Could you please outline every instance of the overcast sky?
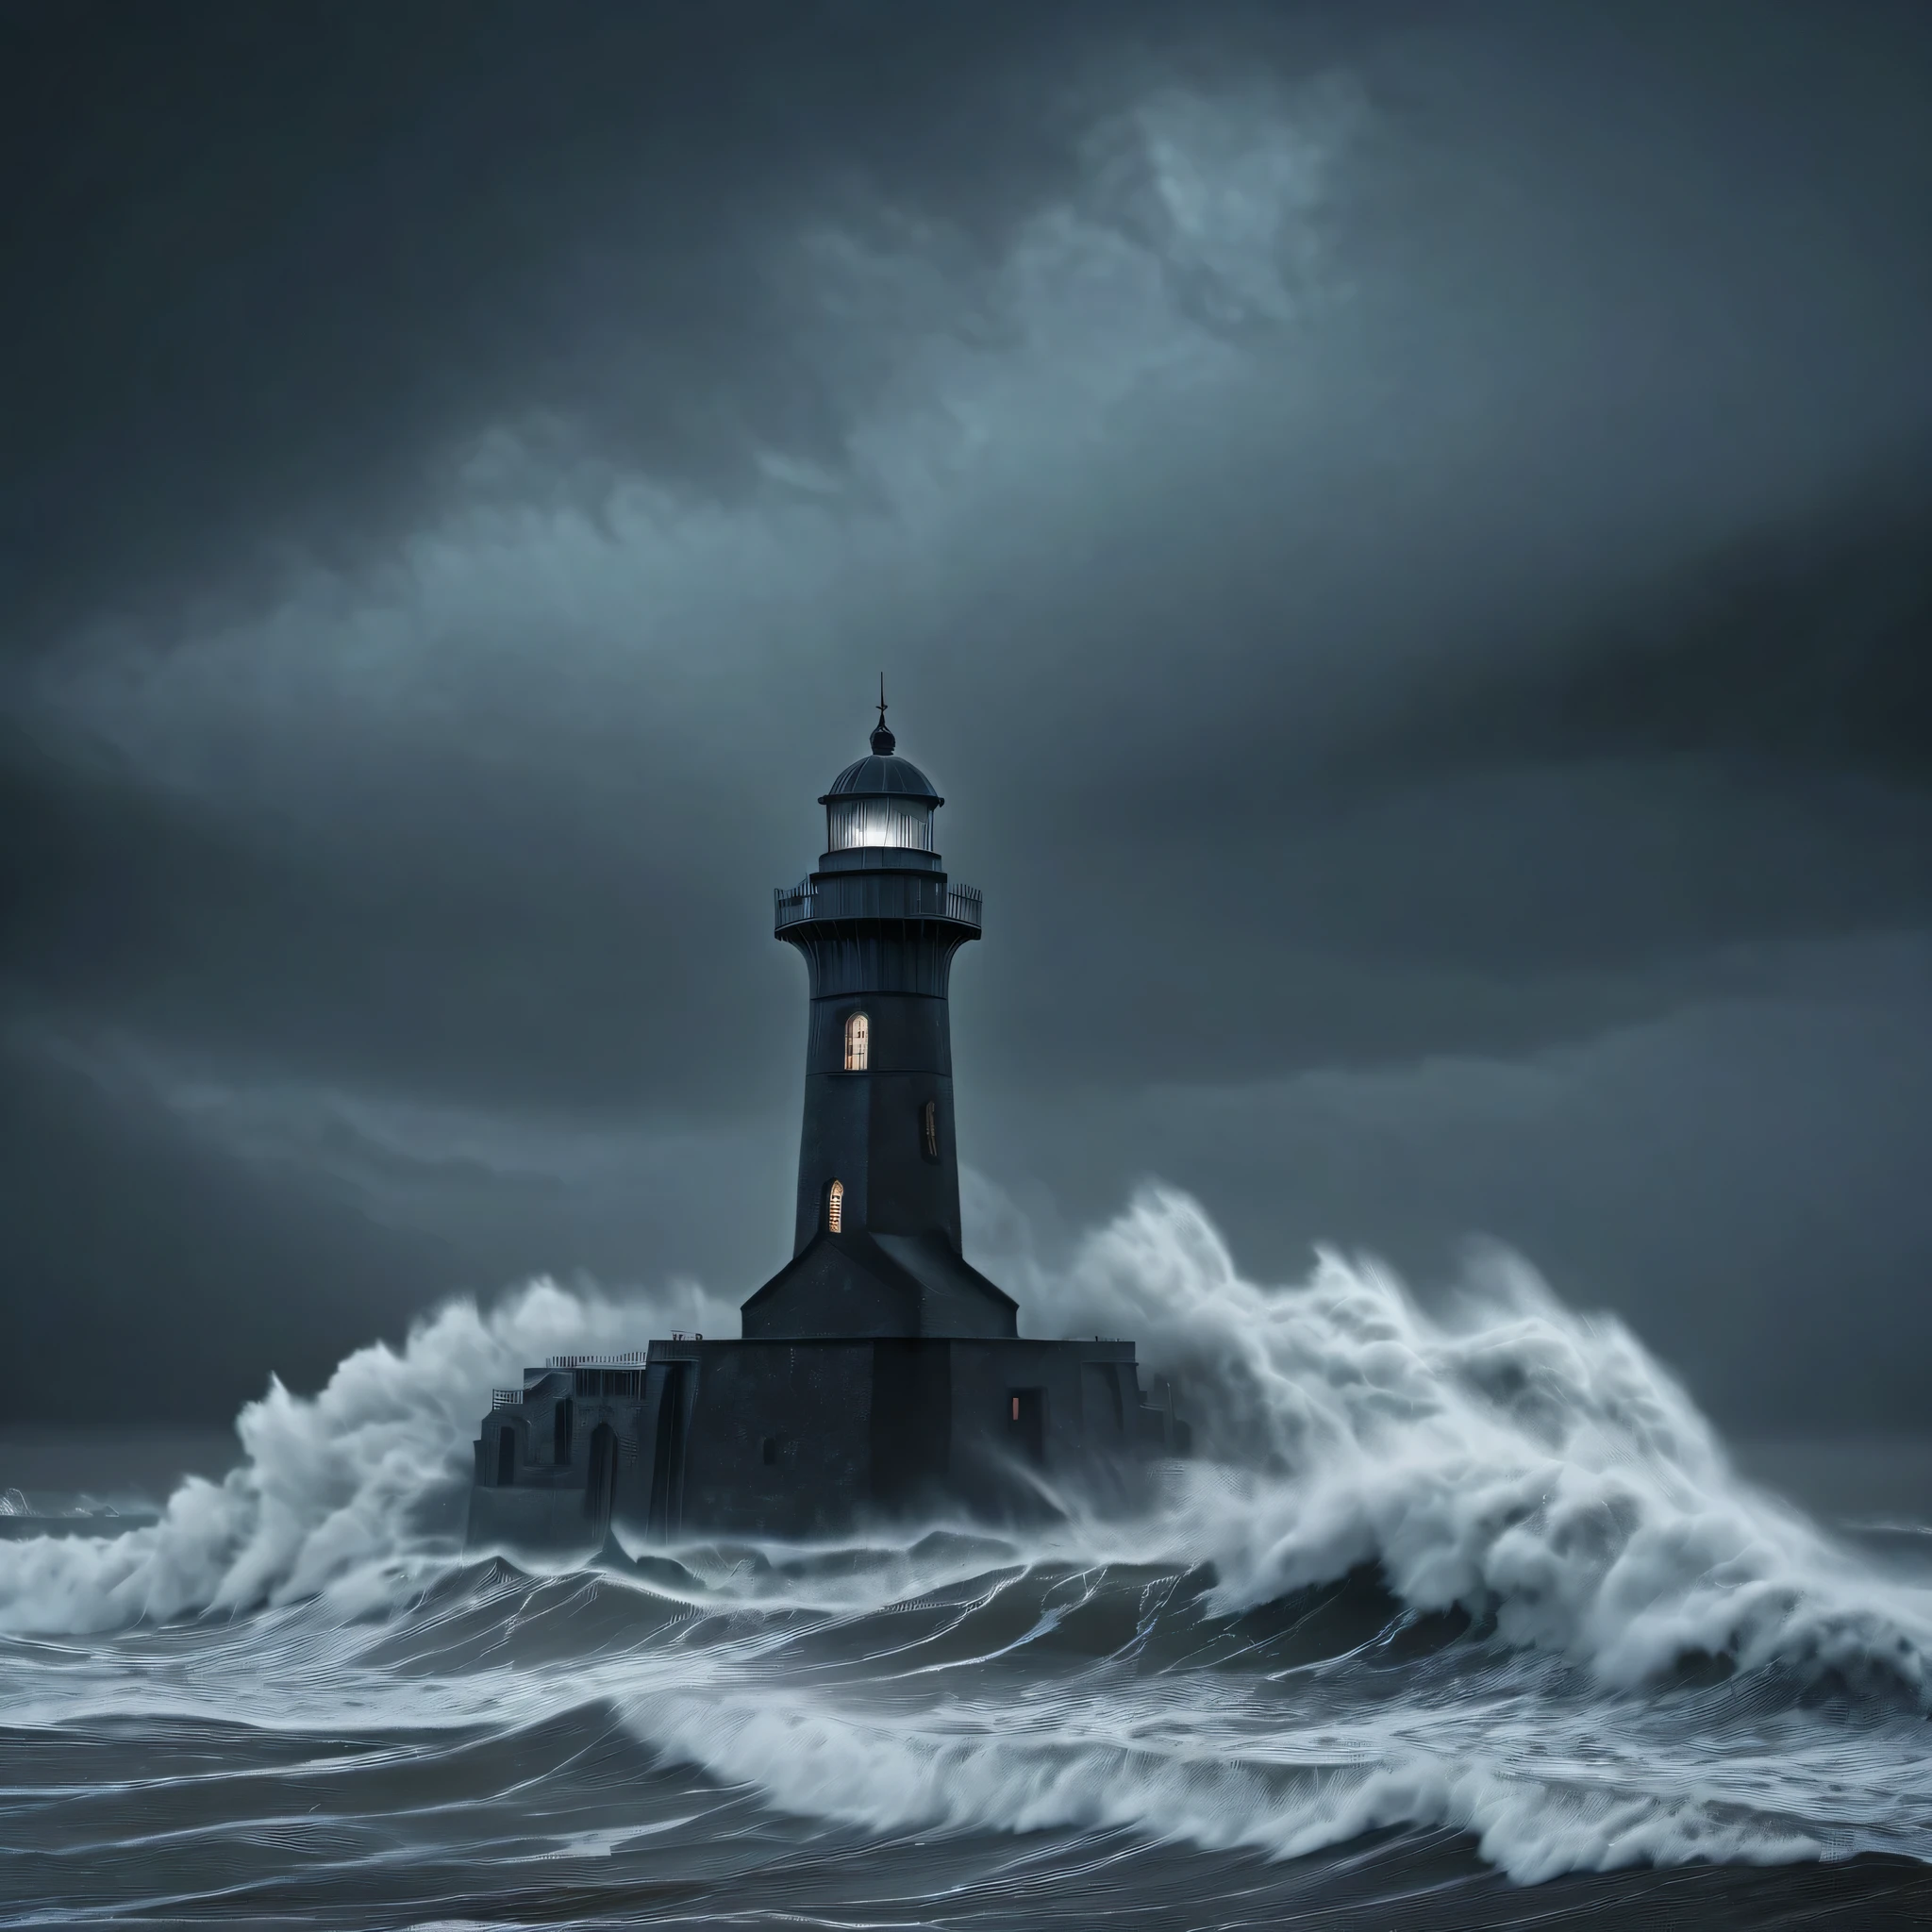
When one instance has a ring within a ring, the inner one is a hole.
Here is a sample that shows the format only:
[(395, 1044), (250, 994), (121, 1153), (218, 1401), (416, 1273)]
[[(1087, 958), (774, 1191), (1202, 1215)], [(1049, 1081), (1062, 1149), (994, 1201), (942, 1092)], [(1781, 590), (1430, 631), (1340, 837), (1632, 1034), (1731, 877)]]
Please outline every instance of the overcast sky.
[(1473, 1235), (1519, 1246), (1574, 1304), (1619, 1310), (1727, 1425), (1756, 1433), (1923, 1424), (1932, 1325), (1932, 11), (1922, 5), (8, 5), (0, 14), (0, 1270), (17, 1418), (222, 1420), (273, 1371), (312, 1385), (344, 1349), (458, 1289), (487, 1293), (537, 1268), (749, 1293), (788, 1254), (804, 1051), (804, 971), (770, 936), (771, 889), (808, 871), (823, 841), (816, 794), (862, 746), (881, 667), (902, 750), (936, 778), (948, 870), (986, 891), (986, 940), (960, 958), (953, 1005), (970, 1253), (1065, 1243), (1156, 1175), (1197, 1192), (1253, 1274), (1290, 1279), (1317, 1240), (1373, 1249), (1438, 1282)]

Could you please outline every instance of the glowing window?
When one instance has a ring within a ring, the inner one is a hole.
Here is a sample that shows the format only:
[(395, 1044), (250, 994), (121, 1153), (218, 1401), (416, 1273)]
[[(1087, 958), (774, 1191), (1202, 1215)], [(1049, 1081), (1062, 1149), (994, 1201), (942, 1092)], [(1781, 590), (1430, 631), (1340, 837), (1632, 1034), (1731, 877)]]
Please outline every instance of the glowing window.
[(827, 1195), (827, 1230), (832, 1233), (841, 1233), (842, 1225), (842, 1205), (844, 1193), (842, 1183), (835, 1179), (830, 1184)]
[(849, 1072), (865, 1071), (868, 1065), (869, 1025), (867, 1014), (857, 1012), (849, 1016), (845, 1024), (844, 1041), (844, 1069)]

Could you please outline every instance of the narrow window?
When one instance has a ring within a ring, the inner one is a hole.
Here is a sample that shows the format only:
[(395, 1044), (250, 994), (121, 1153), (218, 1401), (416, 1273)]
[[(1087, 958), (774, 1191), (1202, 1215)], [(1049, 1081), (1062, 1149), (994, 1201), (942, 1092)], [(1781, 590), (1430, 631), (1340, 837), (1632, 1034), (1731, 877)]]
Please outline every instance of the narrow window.
[(842, 1204), (844, 1192), (842, 1183), (835, 1179), (830, 1184), (827, 1195), (827, 1231), (836, 1234), (841, 1232), (842, 1223)]
[(1009, 1392), (1008, 1441), (1019, 1457), (1036, 1466), (1043, 1466), (1045, 1459), (1045, 1391), (1040, 1388)]
[(554, 1416), (553, 1445), (553, 1460), (557, 1466), (567, 1467), (572, 1460), (573, 1443), (574, 1407), (572, 1400), (566, 1397), (557, 1401)]
[(869, 1027), (867, 1015), (862, 1012), (855, 1012), (849, 1016), (845, 1024), (844, 1047), (844, 1070), (850, 1072), (867, 1071), (868, 1062)]
[(938, 1159), (939, 1151), (937, 1100), (928, 1099), (923, 1107), (923, 1137), (924, 1157), (929, 1160)]
[(766, 1466), (774, 1466), (778, 1459), (778, 1442), (775, 1437), (767, 1436), (761, 1439), (761, 1462)]
[(498, 1487), (509, 1487), (514, 1485), (516, 1456), (516, 1436), (513, 1428), (506, 1425), (499, 1432), (496, 1482)]

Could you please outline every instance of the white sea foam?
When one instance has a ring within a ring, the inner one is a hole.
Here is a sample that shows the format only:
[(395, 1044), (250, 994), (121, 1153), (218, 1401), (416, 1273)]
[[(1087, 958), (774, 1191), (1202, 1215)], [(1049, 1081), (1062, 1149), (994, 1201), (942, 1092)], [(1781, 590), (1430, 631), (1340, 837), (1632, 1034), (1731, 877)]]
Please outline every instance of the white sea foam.
[(1612, 1684), (1630, 1687), (1694, 1657), (1839, 1671), (1855, 1683), (1876, 1673), (1925, 1696), (1932, 1646), (1932, 1591), (1882, 1575), (1780, 1500), (1742, 1480), (1687, 1394), (1616, 1319), (1570, 1312), (1524, 1261), (1498, 1250), (1474, 1265), (1459, 1297), (1443, 1312), (1428, 1312), (1388, 1269), (1324, 1252), (1305, 1283), (1274, 1289), (1246, 1280), (1199, 1205), (1174, 1191), (1150, 1186), (1058, 1271), (1014, 1257), (1006, 1269), (1036, 1332), (1109, 1332), (1138, 1336), (1143, 1363), (1177, 1374), (1189, 1392), (1202, 1462), (1187, 1474), (1170, 1521), (1177, 1549), (1213, 1559), (1221, 1575), (1215, 1602), (1231, 1610), (1374, 1563), (1410, 1607), (1492, 1616), (1507, 1640), (1558, 1652)]
[(109, 1538), (44, 1538), (0, 1541), (0, 1630), (87, 1633), (209, 1610), (236, 1610), (331, 1591), (348, 1611), (386, 1601), (419, 1574), (427, 1552), (420, 1526), (425, 1503), (468, 1478), (472, 1441), (491, 1386), (520, 1379), (521, 1366), (555, 1352), (591, 1352), (635, 1345), (640, 1333), (722, 1325), (724, 1312), (694, 1288), (673, 1289), (655, 1302), (618, 1303), (539, 1279), (485, 1315), (470, 1301), (454, 1302), (413, 1327), (400, 1351), (376, 1343), (350, 1354), (314, 1397), (296, 1395), (275, 1381), (236, 1419), (246, 1460), (219, 1483), (192, 1477), (175, 1490), (158, 1522)]
[[(223, 1483), (185, 1483), (159, 1522), (112, 1538), (0, 1542), (0, 1630), (71, 1633), (84, 1641), (0, 1652), (0, 1694), (21, 1724), (98, 1718), (417, 1731), (554, 1724), (563, 1710), (614, 1708), (652, 1748), (787, 1810), (878, 1833), (1120, 1829), (1171, 1841), (1290, 1857), (1388, 1824), (1455, 1827), (1518, 1879), (1646, 1860), (1779, 1860), (1885, 1850), (1928, 1859), (1924, 1724), (1899, 1690), (1924, 1697), (1932, 1593), (1882, 1573), (1737, 1475), (1690, 1399), (1618, 1323), (1567, 1312), (1521, 1263), (1496, 1257), (1446, 1313), (1428, 1310), (1384, 1269), (1327, 1254), (1302, 1283), (1272, 1288), (1244, 1280), (1201, 1209), (1180, 1194), (1149, 1189), (1057, 1271), (1011, 1257), (1001, 1267), (1037, 1331), (1135, 1334), (1145, 1364), (1181, 1377), (1201, 1449), (1156, 1516), (1131, 1524), (1076, 1522), (1021, 1541), (956, 1537), (768, 1566), (692, 1548), (689, 1612), (616, 1579), (530, 1585), (478, 1570), (418, 1594), (456, 1556), (422, 1532), (425, 1503), (459, 1492), (488, 1389), (547, 1353), (627, 1347), (673, 1326), (729, 1332), (726, 1313), (696, 1292), (624, 1303), (536, 1282), (486, 1313), (458, 1302), (416, 1326), (401, 1349), (358, 1349), (314, 1398), (274, 1388), (237, 1422), (248, 1460)], [(1200, 1661), (1174, 1573), (1207, 1559), (1216, 1570), (1208, 1608), (1231, 1613), (1370, 1564), (1412, 1610), (1460, 1607), (1493, 1623), (1496, 1641), (1426, 1653), (1411, 1669), (1344, 1653), (1302, 1672)], [(1054, 1631), (1091, 1594), (1189, 1633), (1174, 1659), (1143, 1670), (1136, 1647), (1057, 1650)], [(1713, 1690), (1640, 1689), (1698, 1654), (1733, 1659), (1744, 1680)], [(1824, 1670), (1882, 1693), (1808, 1708), (1777, 1676)], [(163, 1620), (266, 1606), (270, 1612), (158, 1632)]]
[[(1214, 1561), (1217, 1608), (1233, 1610), (1372, 1563), (1413, 1609), (1467, 1608), (1516, 1643), (1559, 1654), (1614, 1686), (1633, 1686), (1699, 1655), (1897, 1682), (1924, 1696), (1932, 1644), (1932, 1594), (1876, 1570), (1737, 1474), (1686, 1394), (1618, 1322), (1568, 1312), (1522, 1262), (1496, 1257), (1450, 1313), (1428, 1313), (1386, 1269), (1324, 1254), (1306, 1282), (1272, 1289), (1244, 1279), (1200, 1207), (1174, 1191), (1148, 1189), (1056, 1271), (1016, 1257), (1004, 1267), (1036, 1333), (1108, 1332), (1137, 1336), (1144, 1362), (1180, 1376), (1205, 1458), (1181, 1474), (1174, 1506), (1152, 1523), (1091, 1533), (1091, 1555)], [(420, 1504), (467, 1476), (469, 1443), (491, 1385), (548, 1352), (625, 1346), (672, 1325), (728, 1332), (728, 1312), (690, 1288), (658, 1303), (617, 1303), (541, 1281), (487, 1314), (457, 1302), (413, 1329), (402, 1350), (359, 1349), (312, 1399), (274, 1387), (237, 1422), (248, 1460), (223, 1483), (185, 1483), (158, 1523), (112, 1539), (0, 1542), (0, 1629), (85, 1631), (332, 1591), (346, 1606), (373, 1604), (421, 1571)]]
[[(1838, 1804), (1839, 1818), (1806, 1819), (1798, 1807), (1832, 1809), (1824, 1779), (1794, 1764), (1776, 1791), (1797, 1815), (1757, 1809), (1764, 1784), (1695, 1755), (1658, 1751), (1641, 1765), (1598, 1761), (1580, 1774), (1557, 1773), (1507, 1726), (1492, 1736), (1468, 1719), (1420, 1743), (1374, 1720), (1314, 1736), (1290, 1722), (1267, 1736), (1234, 1736), (1208, 1712), (1197, 1728), (1155, 1722), (1155, 1702), (1099, 1704), (1084, 1712), (973, 1708), (889, 1719), (829, 1707), (822, 1700), (768, 1690), (761, 1697), (676, 1695), (641, 1699), (628, 1715), (641, 1736), (726, 1782), (754, 1784), (780, 1807), (891, 1836), (919, 1830), (1041, 1832), (1114, 1828), (1210, 1850), (1243, 1848), (1290, 1858), (1391, 1825), (1442, 1825), (1471, 1833), (1485, 1857), (1525, 1883), (1571, 1871), (1703, 1859), (1770, 1863), (1874, 1849), (1926, 1853), (1924, 1829), (1897, 1835), (1856, 1817), (1861, 1805), (1902, 1810), (1915, 1774), (1908, 1754), (1895, 1750)], [(1574, 1719), (1556, 1721), (1559, 1751), (1575, 1743)]]

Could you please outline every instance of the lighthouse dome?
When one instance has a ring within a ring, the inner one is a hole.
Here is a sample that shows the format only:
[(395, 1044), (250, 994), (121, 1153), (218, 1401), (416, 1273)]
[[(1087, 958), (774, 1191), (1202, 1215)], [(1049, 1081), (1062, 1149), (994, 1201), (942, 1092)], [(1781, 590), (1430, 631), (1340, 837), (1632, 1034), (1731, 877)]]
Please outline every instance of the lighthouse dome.
[(820, 802), (828, 804), (841, 798), (901, 798), (920, 801), (933, 808), (944, 803), (924, 773), (908, 759), (891, 755), (872, 755), (854, 761), (838, 774)]
[(819, 802), (827, 808), (829, 850), (874, 846), (933, 850), (932, 812), (944, 802), (924, 774), (909, 760), (896, 755), (894, 736), (882, 719), (871, 735), (871, 753), (841, 770)]
[(891, 798), (921, 802), (933, 808), (944, 803), (924, 773), (910, 761), (895, 754), (895, 736), (882, 724), (871, 733), (871, 754), (849, 764), (838, 775), (819, 802), (827, 806), (840, 799)]

